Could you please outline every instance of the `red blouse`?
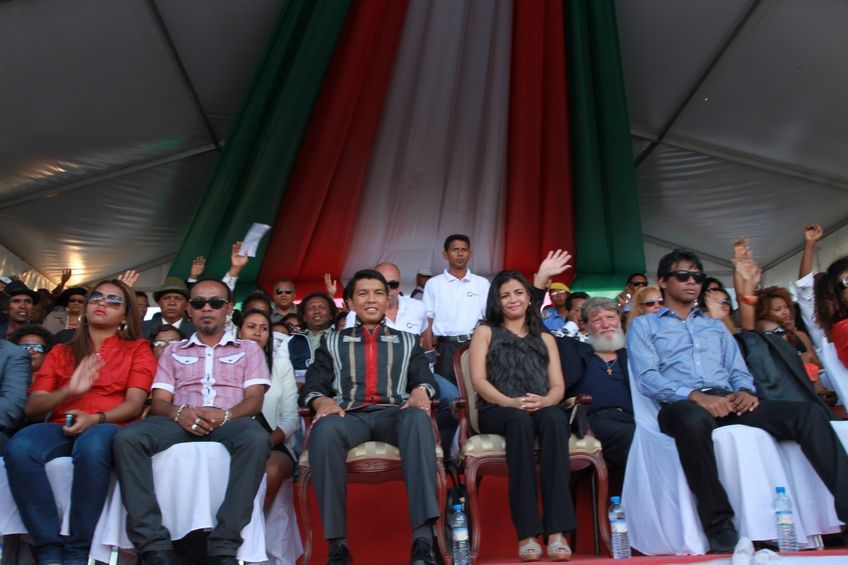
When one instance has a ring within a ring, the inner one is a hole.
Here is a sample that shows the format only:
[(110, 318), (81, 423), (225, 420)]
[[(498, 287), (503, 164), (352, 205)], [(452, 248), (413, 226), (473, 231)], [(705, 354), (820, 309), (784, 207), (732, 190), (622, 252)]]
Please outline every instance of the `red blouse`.
[(835, 324), (832, 330), (833, 343), (839, 358), (845, 367), (848, 367), (848, 318)]
[[(134, 387), (149, 392), (156, 370), (157, 364), (148, 341), (141, 339), (130, 341), (124, 340), (116, 336), (106, 338), (101, 346), (100, 355), (104, 363), (98, 378), (87, 392), (80, 396), (69, 398), (53, 410), (50, 421), (54, 423), (64, 423), (66, 410), (75, 409), (91, 414), (112, 409), (125, 401), (127, 388)], [(42, 366), (34, 378), (30, 391), (52, 392), (67, 385), (74, 371), (74, 355), (69, 345), (61, 344), (53, 348), (45, 358)]]

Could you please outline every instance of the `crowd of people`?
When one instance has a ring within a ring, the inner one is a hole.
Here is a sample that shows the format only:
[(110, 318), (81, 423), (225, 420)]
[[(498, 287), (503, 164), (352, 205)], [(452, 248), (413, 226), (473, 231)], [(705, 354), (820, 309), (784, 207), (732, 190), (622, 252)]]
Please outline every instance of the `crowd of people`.
[[(152, 456), (181, 442), (221, 442), (232, 457), (226, 494), (206, 543), (207, 563), (233, 564), (262, 478), (267, 477), (266, 511), (286, 479), (296, 476), (299, 455), (307, 448), (330, 565), (352, 563), (346, 531), (346, 459), (349, 449), (371, 440), (398, 446), (406, 482), (412, 540), (409, 561), (415, 565), (435, 564), (434, 525), (444, 510), (437, 505), (437, 444), (447, 465), (458, 467), (455, 352), (469, 345), (470, 379), (479, 409), (476, 432), (504, 435), (509, 479), (508, 499), (521, 561), (567, 561), (571, 556), (567, 535), (578, 527), (569, 485), (570, 415), (563, 398), (589, 394), (588, 423), (610, 468), (624, 471), (635, 429), (632, 396), (640, 393), (658, 402), (660, 430), (673, 438), (712, 551), (731, 552), (738, 541), (731, 507), (717, 473), (710, 432), (717, 426), (740, 424), (762, 428), (778, 439), (795, 439), (834, 497), (838, 519), (848, 523), (848, 456), (828, 421), (836, 417), (835, 395), (826, 385), (848, 372), (848, 256), (833, 263), (825, 272), (813, 274), (815, 246), (824, 233), (816, 224), (804, 230), (805, 246), (795, 290), (760, 286), (761, 271), (744, 237), (733, 248), (735, 309), (731, 294), (718, 279), (708, 277), (696, 253), (678, 249), (660, 259), (654, 285), (645, 273), (632, 273), (615, 299), (573, 291), (559, 279), (570, 269), (570, 254), (559, 249), (543, 257), (531, 281), (515, 271), (501, 271), (490, 281), (470, 271), (473, 254), (469, 237), (453, 233), (444, 242), (445, 271), (418, 270), (414, 291), (405, 296), (399, 267), (387, 261), (359, 271), (343, 287), (328, 273), (325, 290), (298, 299), (294, 280), (282, 280), (246, 296), (235, 311), (234, 291), (247, 260), (238, 241), (231, 249), (231, 267), (221, 278), (205, 277), (205, 258), (194, 259), (188, 280), (169, 276), (152, 296), (160, 311), (148, 319), (148, 294), (133, 289), (139, 275), (133, 271), (88, 287), (65, 287), (72, 273), (64, 271), (58, 288), (33, 290), (19, 280), (0, 277), (0, 445), (12, 493), (41, 564), (85, 564), (113, 473), (117, 477), (127, 513), (127, 534), (144, 562), (152, 565), (180, 563), (154, 494)], [(44, 465), (60, 456), (74, 459), (70, 509), (70, 535), (64, 537)], [(761, 367), (772, 350), (790, 359), (779, 379)], [(311, 409), (312, 425), (306, 445), (299, 406)], [(830, 349), (842, 364), (828, 363)], [(341, 290), (341, 310), (333, 298)]]

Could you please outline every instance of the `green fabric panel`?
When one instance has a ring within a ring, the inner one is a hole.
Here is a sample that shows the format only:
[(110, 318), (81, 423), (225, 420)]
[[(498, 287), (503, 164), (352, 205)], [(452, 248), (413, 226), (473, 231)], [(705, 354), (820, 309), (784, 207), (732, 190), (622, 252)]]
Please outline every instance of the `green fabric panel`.
[(613, 0), (566, 0), (566, 29), (573, 186), (574, 193), (576, 248), (575, 252), (576, 272), (575, 288), (622, 288), (628, 273), (645, 271), (644, 250), (625, 94)]
[[(315, 103), (350, 5), (350, 0), (286, 0), (268, 45), (259, 64), (204, 195), (197, 208), (170, 271), (173, 276), (187, 277), (193, 257), (204, 256), (208, 259), (205, 275), (219, 277), (228, 270), (232, 243), (241, 239), (251, 224), (257, 222), (273, 225)], [(267, 236), (238, 279), (248, 284), (256, 280), (267, 245)]]

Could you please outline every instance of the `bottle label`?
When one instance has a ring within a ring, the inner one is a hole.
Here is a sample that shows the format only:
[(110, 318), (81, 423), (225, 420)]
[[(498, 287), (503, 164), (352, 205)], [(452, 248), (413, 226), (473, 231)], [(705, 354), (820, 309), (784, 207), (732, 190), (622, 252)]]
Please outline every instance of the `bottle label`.
[(791, 512), (777, 512), (777, 524), (780, 526), (793, 526), (793, 516)]
[(463, 527), (452, 528), (452, 537), (453, 541), (467, 541), (469, 536), (468, 535), (468, 529)]
[(627, 533), (627, 526), (625, 521), (621, 520), (613, 520), (611, 523), (611, 529), (612, 533)]

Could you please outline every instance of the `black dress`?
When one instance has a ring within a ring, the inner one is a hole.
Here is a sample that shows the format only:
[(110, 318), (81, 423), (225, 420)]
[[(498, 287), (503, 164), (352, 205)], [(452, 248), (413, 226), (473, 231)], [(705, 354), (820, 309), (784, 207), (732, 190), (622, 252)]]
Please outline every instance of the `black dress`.
[[(480, 398), (478, 421), (481, 432), (506, 436), (506, 455), (509, 474), (509, 499), (512, 518), (519, 540), (542, 534), (546, 535), (573, 530), (578, 526), (569, 489), (569, 459), (568, 452), (569, 426), (567, 412), (561, 404), (531, 412), (518, 408), (494, 405)], [(549, 360), (548, 350), (541, 336), (520, 337), (504, 327), (492, 327), (492, 336), (487, 357), (487, 378), (501, 393), (512, 398), (524, 396), (527, 392), (545, 396), (549, 390), (547, 368)], [(540, 481), (544, 517), (540, 517), (537, 503)], [(539, 447), (538, 460), (540, 469), (538, 482), (536, 472), (536, 456), (534, 444), (538, 438)]]

